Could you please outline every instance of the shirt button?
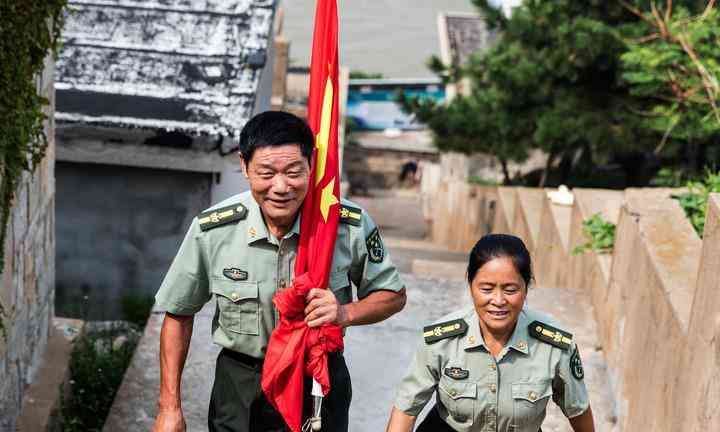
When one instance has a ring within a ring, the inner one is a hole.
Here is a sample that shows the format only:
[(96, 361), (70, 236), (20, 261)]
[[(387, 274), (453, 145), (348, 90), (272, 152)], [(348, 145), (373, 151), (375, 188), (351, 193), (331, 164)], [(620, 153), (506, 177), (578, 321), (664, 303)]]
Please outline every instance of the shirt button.
[(496, 370), (497, 368), (496, 364), (495, 363), (491, 363), (490, 367), (492, 370)]
[(496, 384), (490, 384), (489, 388), (490, 392), (495, 393), (497, 391), (497, 387)]
[(286, 286), (286, 282), (284, 279), (280, 281), (280, 286), (281, 288), (285, 288)]
[(452, 397), (453, 397), (457, 396), (457, 392), (456, 390), (452, 390), (449, 392)]

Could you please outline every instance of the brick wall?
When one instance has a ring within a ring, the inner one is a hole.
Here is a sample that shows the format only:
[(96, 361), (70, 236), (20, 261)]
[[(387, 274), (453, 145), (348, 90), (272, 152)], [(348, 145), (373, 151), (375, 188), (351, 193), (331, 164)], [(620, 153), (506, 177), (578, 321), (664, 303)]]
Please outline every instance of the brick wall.
[(52, 120), (54, 109), (53, 62), (48, 58), (43, 74), (38, 80), (38, 89), (50, 99), (50, 106), (45, 109), (50, 120), (46, 124), (45, 131), (50, 143), (47, 156), (32, 175), (28, 173), (24, 175), (18, 188), (4, 246), (5, 256), (5, 266), (0, 277), (0, 300), (3, 312), (2, 320), (5, 336), (0, 335), (0, 432), (15, 431), (15, 420), (20, 410), (24, 389), (32, 380), (40, 363), (47, 343), (48, 331), (53, 313), (55, 275), (54, 230), (54, 199), (55, 195), (54, 174), (54, 125)]

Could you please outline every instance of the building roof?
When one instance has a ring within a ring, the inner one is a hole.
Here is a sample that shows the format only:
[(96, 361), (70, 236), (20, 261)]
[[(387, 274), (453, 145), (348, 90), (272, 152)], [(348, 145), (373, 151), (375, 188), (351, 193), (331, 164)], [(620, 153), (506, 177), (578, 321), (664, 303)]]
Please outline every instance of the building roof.
[(61, 122), (84, 123), (93, 125), (153, 129), (178, 130), (195, 134), (236, 135), (252, 114), (261, 72), (266, 62), (277, 0), (70, 0), (63, 37), (63, 48), (56, 65), (56, 119)]
[(447, 64), (451, 64), (456, 67), (463, 66), (474, 52), (482, 51), (488, 48), (496, 38), (496, 33), (488, 30), (483, 16), (477, 14), (461, 13), (445, 13), (440, 15), (439, 20), (441, 47), (441, 52), (444, 60)]
[(413, 152), (420, 153), (437, 154), (438, 150), (433, 143), (433, 137), (431, 132), (427, 130), (415, 131), (399, 131), (393, 132), (357, 132), (353, 133), (353, 139), (363, 148), (368, 149), (403, 152)]

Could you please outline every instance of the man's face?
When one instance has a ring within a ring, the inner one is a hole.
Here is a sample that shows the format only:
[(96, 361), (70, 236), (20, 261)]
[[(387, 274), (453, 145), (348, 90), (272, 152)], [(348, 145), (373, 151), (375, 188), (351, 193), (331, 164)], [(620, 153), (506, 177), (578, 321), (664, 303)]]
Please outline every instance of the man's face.
[(257, 148), (249, 162), (242, 161), (245, 174), (249, 181), (252, 194), (262, 211), (267, 223), (279, 227), (289, 228), (294, 221), (307, 192), (309, 177), (309, 163), (300, 150), (300, 145), (294, 143), (277, 146), (268, 146)]

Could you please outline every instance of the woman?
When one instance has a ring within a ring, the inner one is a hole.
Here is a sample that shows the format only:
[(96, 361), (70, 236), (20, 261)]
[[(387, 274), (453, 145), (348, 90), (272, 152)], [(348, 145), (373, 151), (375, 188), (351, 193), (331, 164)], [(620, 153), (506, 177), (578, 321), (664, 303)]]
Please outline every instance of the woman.
[(524, 306), (529, 284), (532, 278), (530, 253), (518, 237), (507, 235), (487, 235), (480, 239), (470, 253), (467, 274), (474, 307), (450, 314), (437, 323), (424, 329), (424, 338), (408, 374), (401, 382), (386, 432), (412, 432), (417, 416), (436, 391), (437, 403), (417, 430), (425, 432), (450, 431), (469, 431), (538, 432), (545, 416), (547, 403), (550, 398), (561, 408), (575, 432), (594, 432), (594, 425), (586, 388), (583, 381), (584, 375), (578, 351), (571, 334), (559, 329), (545, 316)]

